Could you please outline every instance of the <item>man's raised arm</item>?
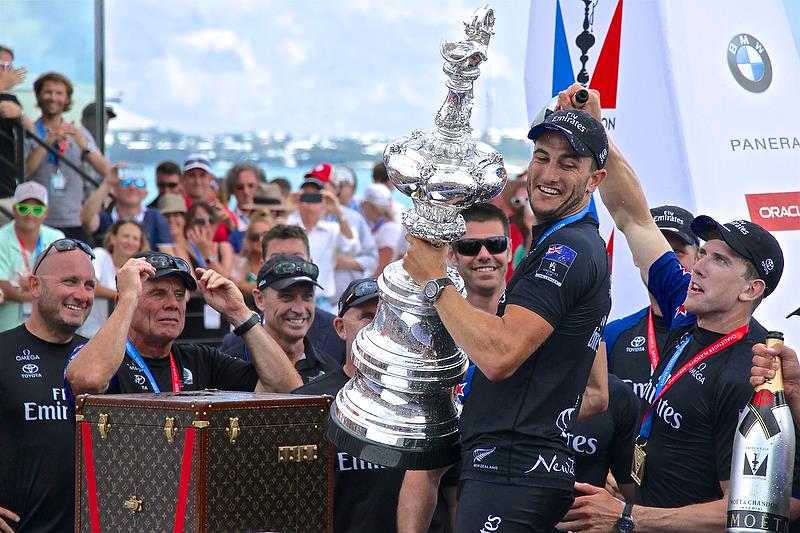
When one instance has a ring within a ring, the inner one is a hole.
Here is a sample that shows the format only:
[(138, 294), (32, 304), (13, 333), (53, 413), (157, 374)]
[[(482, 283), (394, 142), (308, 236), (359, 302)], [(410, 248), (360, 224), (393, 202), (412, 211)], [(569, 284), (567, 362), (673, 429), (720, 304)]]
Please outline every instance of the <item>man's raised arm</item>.
[[(624, 233), (633, 256), (634, 262), (641, 272), (645, 282), (647, 282), (649, 268), (659, 257), (672, 249), (653, 220), (639, 180), (635, 172), (609, 136), (609, 153), (604, 167), (608, 174), (599, 187), (601, 198), (618, 228)], [(589, 89), (589, 100), (581, 109), (593, 115), (596, 120), (601, 121), (601, 113), (599, 91)], [(558, 98), (559, 104), (564, 108), (572, 108), (572, 98), (575, 92), (584, 88), (576, 83), (564, 91), (560, 92)]]

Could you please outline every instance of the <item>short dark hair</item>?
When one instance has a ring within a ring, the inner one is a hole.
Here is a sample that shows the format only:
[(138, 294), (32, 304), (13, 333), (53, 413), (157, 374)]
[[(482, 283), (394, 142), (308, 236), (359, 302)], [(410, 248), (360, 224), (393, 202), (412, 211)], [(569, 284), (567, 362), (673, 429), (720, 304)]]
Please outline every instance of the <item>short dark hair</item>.
[(10, 47), (0, 44), (0, 52), (4, 52), (8, 53), (14, 60), (15, 56), (13, 51)]
[(159, 163), (155, 170), (156, 174), (171, 175), (175, 174), (182, 175), (181, 169), (179, 165), (173, 161), (164, 161)]
[(488, 203), (478, 203), (464, 209), (461, 213), (467, 223), (472, 222), (484, 222), (496, 220), (502, 224), (505, 236), (509, 236), (510, 230), (508, 217), (500, 208)]
[(69, 101), (64, 109), (65, 112), (70, 110), (72, 105), (73, 85), (67, 77), (62, 74), (55, 72), (48, 72), (38, 77), (34, 83), (34, 91), (38, 101), (40, 94), (46, 82), (60, 83), (66, 86)]
[(280, 177), (276, 177), (269, 182), (275, 184), (276, 184), (280, 187), (281, 193), (285, 195), (291, 193), (291, 185), (287, 178)]
[(256, 176), (257, 182), (261, 183), (265, 183), (267, 180), (265, 172), (261, 168), (254, 164), (250, 163), (237, 163), (230, 168), (225, 177), (225, 181), (229, 195), (233, 194), (240, 175), (243, 171), (252, 171)]
[(384, 163), (382, 161), (378, 163), (373, 167), (372, 177), (375, 183), (387, 183), (391, 180), (389, 180), (388, 172)]
[(294, 225), (282, 224), (278, 224), (267, 231), (262, 237), (262, 258), (266, 258), (266, 253), (270, 240), (283, 240), (298, 239), (302, 241), (310, 258), (310, 247), (307, 233), (304, 228)]

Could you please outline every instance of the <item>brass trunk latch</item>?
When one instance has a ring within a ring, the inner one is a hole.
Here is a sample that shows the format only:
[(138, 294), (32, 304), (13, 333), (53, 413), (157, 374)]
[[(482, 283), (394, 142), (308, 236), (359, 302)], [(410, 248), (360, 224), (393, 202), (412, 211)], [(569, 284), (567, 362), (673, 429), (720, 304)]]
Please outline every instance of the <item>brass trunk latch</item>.
[(101, 439), (105, 439), (107, 436), (112, 426), (109, 422), (109, 415), (102, 413), (99, 416), (98, 426), (98, 430), (101, 437)]
[(278, 462), (293, 462), (312, 461), (318, 459), (317, 450), (317, 444), (312, 445), (278, 446)]
[(129, 510), (132, 514), (138, 512), (142, 512), (143, 500), (132, 495), (129, 499), (124, 501), (123, 505), (125, 509)]
[(164, 430), (168, 444), (172, 444), (174, 441), (174, 439), (178, 432), (178, 429), (175, 425), (175, 417), (165, 417), (165, 423)]
[(228, 435), (231, 443), (235, 443), (240, 434), (240, 430), (239, 421), (238, 417), (229, 417), (229, 427), (225, 429)]

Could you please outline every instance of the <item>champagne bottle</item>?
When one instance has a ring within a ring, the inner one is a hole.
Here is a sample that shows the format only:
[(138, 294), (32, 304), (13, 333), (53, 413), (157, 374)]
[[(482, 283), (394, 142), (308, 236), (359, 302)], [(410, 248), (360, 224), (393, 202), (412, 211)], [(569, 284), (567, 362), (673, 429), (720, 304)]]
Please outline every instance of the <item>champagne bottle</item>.
[[(788, 529), (795, 449), (795, 433), (791, 414), (784, 395), (782, 372), (780, 366), (776, 371), (775, 377), (756, 387), (752, 398), (740, 415), (733, 445), (727, 516), (727, 533), (776, 532), (785, 533)], [(783, 333), (769, 331), (766, 342), (768, 347), (783, 343)], [(780, 358), (774, 356), (773, 361), (780, 362)]]

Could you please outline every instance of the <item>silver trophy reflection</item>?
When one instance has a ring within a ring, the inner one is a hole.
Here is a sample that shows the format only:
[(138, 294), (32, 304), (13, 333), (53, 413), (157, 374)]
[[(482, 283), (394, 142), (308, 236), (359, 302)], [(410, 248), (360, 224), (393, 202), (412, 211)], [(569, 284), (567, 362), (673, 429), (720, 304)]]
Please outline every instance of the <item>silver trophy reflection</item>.
[[(352, 348), (357, 375), (340, 390), (332, 407), (328, 435), (338, 448), (371, 463), (406, 469), (431, 469), (453, 463), (458, 457), (458, 418), (460, 407), (454, 396), (454, 388), (463, 378), (468, 364), (466, 356), (443, 326), (434, 307), (422, 296), (422, 290), (403, 269), (401, 260), (388, 265), (379, 279), (380, 300), (374, 321), (359, 333)], [(477, 146), (471, 135), (470, 120), (473, 96), (473, 83), (480, 75), (479, 65), (487, 59), (487, 47), (493, 33), (494, 15), (489, 6), (482, 6), (465, 25), (466, 39), (456, 42), (441, 42), (448, 91), (446, 99), (435, 117), (436, 132), (425, 132), (418, 130), (389, 144), (384, 151), (384, 159), (390, 178), (398, 190), (412, 199), (413, 207), (403, 214), (403, 223), (408, 232), (437, 246), (459, 239), (467, 230), (460, 211), (473, 204), (490, 200), (500, 193), (507, 179), (501, 155), (486, 145)], [(463, 295), (464, 283), (451, 268), (448, 273)]]

